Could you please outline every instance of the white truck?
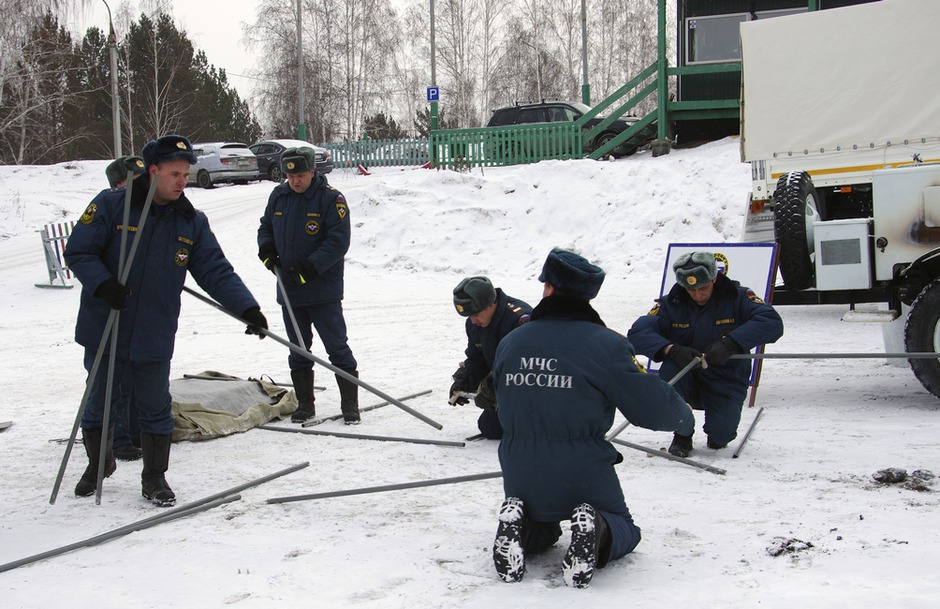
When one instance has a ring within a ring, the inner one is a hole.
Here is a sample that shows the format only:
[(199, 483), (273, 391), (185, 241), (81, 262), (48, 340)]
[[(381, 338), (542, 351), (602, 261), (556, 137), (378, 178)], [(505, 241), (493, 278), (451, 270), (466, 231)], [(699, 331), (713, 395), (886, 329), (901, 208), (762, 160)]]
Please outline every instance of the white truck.
[[(903, 342), (905, 353), (940, 352), (940, 54), (932, 47), (940, 17), (940, 2), (933, 0), (883, 0), (872, 3), (741, 23), (740, 31), (742, 58), (741, 122), (742, 160), (752, 165), (752, 184), (743, 236), (744, 241), (778, 241), (782, 286), (775, 289), (774, 304), (840, 304), (887, 303), (888, 319), (904, 315)], [(918, 380), (933, 394), (940, 398), (940, 360), (927, 357), (908, 360)]]

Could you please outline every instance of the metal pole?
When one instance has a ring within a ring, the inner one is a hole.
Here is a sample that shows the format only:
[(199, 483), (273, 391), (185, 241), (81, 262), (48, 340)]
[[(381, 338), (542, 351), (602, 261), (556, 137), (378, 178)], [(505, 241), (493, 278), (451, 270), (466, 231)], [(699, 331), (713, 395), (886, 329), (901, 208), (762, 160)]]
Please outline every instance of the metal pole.
[[(106, 463), (106, 455), (111, 445), (110, 436), (110, 416), (112, 405), (115, 366), (118, 343), (120, 316), (120, 310), (114, 314), (114, 321), (111, 331), (110, 346), (102, 423), (102, 437), (99, 447), (99, 456), (96, 480), (95, 503), (100, 506)], [(118, 278), (123, 276), (127, 257), (126, 250), (132, 193), (132, 187), (133, 171), (127, 171), (119, 254)]]
[[(441, 430), (443, 426), (422, 414), (415, 411), (389, 395), (325, 361), (306, 350), (298, 347), (289, 341), (263, 328), (259, 328), (261, 335), (270, 337), (275, 341), (287, 347), (299, 355), (323, 366), (338, 375), (382, 398), (394, 405), (437, 429)], [(213, 307), (240, 321), (245, 322), (239, 317), (211, 299), (183, 285), (183, 290)]]
[[(430, 67), (431, 87), (437, 87), (436, 78), (436, 56), (435, 11), (435, 0), (430, 0)], [(430, 101), (429, 131), (433, 132), (439, 128), (438, 101)], [(432, 149), (432, 158), (430, 159), (433, 164), (436, 160), (436, 156)]]
[[(703, 361), (703, 357), (696, 357), (667, 382), (671, 387), (696, 366)], [(611, 441), (632, 423), (626, 421), (606, 437), (606, 441)]]
[(465, 447), (465, 442), (444, 441), (430, 440), (389, 436), (379, 436), (358, 434), (342, 432), (334, 432), (293, 427), (281, 427), (264, 424), (257, 426), (258, 428), (272, 431), (332, 436), (344, 438), (383, 441), (389, 441), (446, 446)]
[(298, 127), (298, 139), (306, 141), (306, 133), (304, 109), (305, 102), (304, 87), (304, 79), (303, 72), (304, 68), (302, 38), (301, 0), (297, 0), (296, 5), (296, 24), (297, 46), (296, 52), (297, 58), (298, 98), (298, 118), (299, 122)]
[(901, 359), (940, 359), (940, 353), (934, 352), (902, 352), (900, 353), (781, 353), (733, 354), (730, 359), (890, 359), (894, 358)]
[[(50, 499), (50, 504), (54, 504), (58, 493), (84, 411), (87, 405), (87, 401), (104, 352), (104, 347), (110, 336), (117, 317), (117, 311), (112, 309), (103, 331), (92, 367), (87, 380), (86, 385), (67, 445), (66, 450), (63, 456)], [(134, 258), (152, 202), (159, 176), (153, 176), (130, 252), (128, 253), (126, 266), (123, 273), (119, 273), (119, 280), (122, 284), (126, 283), (130, 268)], [(106, 408), (110, 408), (110, 404), (106, 404)]]
[[(343, 418), (343, 414), (337, 414), (313, 419), (302, 423), (301, 427), (307, 427), (320, 424), (324, 422), (335, 420)], [(399, 401), (403, 401), (424, 395), (432, 393), (431, 389), (422, 391), (399, 398)], [(361, 408), (360, 409), (361, 412), (366, 412), (391, 404), (387, 401), (383, 401), (383, 402)]]
[(348, 496), (425, 487), (458, 483), (481, 480), (502, 478), (502, 471), (486, 473), (416, 482), (387, 485), (304, 495), (272, 498), (266, 501), (270, 504)]
[(284, 307), (287, 311), (295, 333), (297, 347), (304, 348), (303, 344), (301, 344), (301, 334), (298, 322), (287, 294), (286, 289), (283, 283), (279, 269), (275, 265), (274, 272), (279, 291), (280, 290), (284, 303)]
[(581, 0), (581, 18), (582, 40), (582, 103), (590, 106), (590, 88), (588, 72), (587, 32), (587, 23), (586, 0)]
[(114, 158), (122, 157), (122, 147), (118, 82), (117, 45), (117, 40), (112, 21), (110, 8), (106, 1), (103, 1), (108, 11), (109, 19), (109, 31), (108, 42), (110, 50), (111, 77), (112, 95), (112, 113), (113, 135)]
[(225, 502), (240, 499), (239, 492), (310, 466), (308, 461), (301, 463), (239, 485), (196, 501), (167, 510), (162, 510), (157, 514), (132, 524), (102, 534), (77, 543), (0, 566), (1, 572), (48, 557), (64, 553), (79, 547), (94, 545), (131, 532), (139, 530), (210, 508)]
[(732, 456), (732, 458), (738, 458), (739, 454), (743, 449), (764, 409), (762, 406), (758, 411), (753, 420), (747, 431), (743, 437), (738, 447)]
[(241, 499), (241, 495), (229, 495), (196, 507), (186, 506), (179, 508), (172, 512), (162, 512), (160, 521), (150, 518), (118, 528), (91, 538), (5, 564), (0, 566), (0, 573), (47, 558), (63, 554), (78, 548), (93, 546), (130, 533), (152, 527), (167, 521), (187, 516), (216, 507), (223, 504)]
[(651, 455), (675, 461), (721, 475), (726, 474), (726, 470), (704, 464), (699, 463), (689, 459), (675, 456), (664, 451), (651, 449), (637, 444), (618, 439), (613, 439), (612, 442), (647, 453)]

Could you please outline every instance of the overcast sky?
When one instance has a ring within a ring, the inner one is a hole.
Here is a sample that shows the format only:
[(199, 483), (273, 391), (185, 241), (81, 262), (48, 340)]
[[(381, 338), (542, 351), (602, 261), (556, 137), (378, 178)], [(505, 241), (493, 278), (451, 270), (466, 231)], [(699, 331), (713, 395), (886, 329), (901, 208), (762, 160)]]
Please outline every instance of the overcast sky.
[[(255, 62), (243, 46), (243, 23), (254, 22), (254, 13), (258, 0), (198, 0), (192, 1), (176, 0), (172, 11), (178, 27), (185, 30), (196, 48), (204, 51), (210, 63), (226, 70), (229, 82), (236, 88), (243, 99), (249, 99), (253, 81), (243, 75), (254, 66)], [(97, 26), (108, 33), (108, 12), (103, 1), (98, 0), (77, 15), (62, 20), (63, 24), (71, 30), (79, 41), (88, 27)], [(121, 0), (109, 0), (112, 14), (116, 16), (122, 4)], [(118, 39), (122, 39), (126, 32), (117, 31)]]

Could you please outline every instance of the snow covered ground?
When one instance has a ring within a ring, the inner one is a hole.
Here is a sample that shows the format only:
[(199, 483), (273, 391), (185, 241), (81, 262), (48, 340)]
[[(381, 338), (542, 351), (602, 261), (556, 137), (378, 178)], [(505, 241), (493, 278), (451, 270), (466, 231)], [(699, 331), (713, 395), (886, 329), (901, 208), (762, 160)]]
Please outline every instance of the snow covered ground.
[[(940, 597), (938, 483), (926, 491), (876, 483), (870, 475), (886, 467), (940, 471), (940, 401), (925, 391), (906, 367), (860, 360), (767, 360), (756, 400), (764, 412), (739, 459), (730, 458), (738, 442), (721, 451), (695, 450), (692, 458), (728, 471), (719, 475), (621, 447), (625, 460), (618, 468), (628, 503), (645, 537), (635, 553), (599, 572), (588, 590), (565, 589), (559, 569), (568, 534), (547, 554), (531, 558), (524, 581), (506, 585), (494, 575), (490, 551), (502, 489), (498, 480), (281, 504), (266, 503), (271, 498), (499, 471), (495, 441), (468, 442), (464, 447), (359, 440), (256, 430), (207, 442), (174, 444), (168, 478), (182, 505), (301, 463), (311, 466), (242, 492), (241, 499), (192, 516), (0, 573), (2, 607), (350, 607), (389, 608), (634, 606), (639, 607), (933, 608)], [(367, 177), (337, 169), (329, 177), (349, 201), (355, 231), (347, 259), (346, 308), (350, 339), (363, 380), (396, 397), (431, 389), (432, 393), (405, 403), (443, 425), (441, 432), (392, 405), (366, 413), (355, 433), (456, 441), (476, 433), (476, 407), (449, 407), (446, 393), (465, 344), (462, 322), (451, 306), (451, 289), (464, 275), (484, 273), (511, 295), (537, 304), (542, 290), (536, 277), (551, 246), (575, 247), (609, 273), (595, 305), (608, 325), (622, 332), (649, 309), (661, 281), (665, 247), (671, 242), (738, 241), (750, 175), (732, 138), (654, 159), (646, 153), (613, 162), (572, 161), (459, 173), (387, 168)], [(37, 229), (49, 222), (76, 219), (105, 182), (103, 161), (40, 167), (0, 167), (0, 343), (6, 388), (0, 401), (0, 420), (15, 423), (0, 435), (0, 565), (89, 538), (160, 512), (140, 497), (139, 463), (123, 463), (105, 484), (101, 505), (72, 495), (86, 458), (76, 445), (56, 504), (48, 503), (56, 475), (85, 384), (80, 350), (71, 338), (80, 290), (38, 290), (46, 275)], [(243, 335), (243, 326), (185, 293), (172, 376), (211, 370), (289, 382), (284, 346)], [(286, 336), (276, 305), (273, 279), (256, 258), (255, 232), (272, 183), (187, 190), (195, 205), (206, 212), (231, 261), (262, 304), (273, 332)], [(843, 307), (781, 307), (787, 332), (768, 352), (882, 352), (881, 325), (840, 323)], [(318, 374), (318, 414), (339, 413), (338, 392), (331, 374)], [(670, 435), (630, 428), (620, 437), (656, 449), (667, 445)], [(316, 429), (350, 431), (334, 421)], [(757, 413), (745, 410), (741, 433)], [(363, 407), (382, 401), (363, 393)]]

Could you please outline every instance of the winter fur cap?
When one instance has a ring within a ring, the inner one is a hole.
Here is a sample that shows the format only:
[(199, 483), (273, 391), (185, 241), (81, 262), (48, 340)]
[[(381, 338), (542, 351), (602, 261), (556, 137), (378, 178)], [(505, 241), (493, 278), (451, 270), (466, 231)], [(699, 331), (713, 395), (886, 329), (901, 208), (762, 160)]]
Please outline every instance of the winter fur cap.
[(149, 141), (143, 148), (142, 153), (143, 160), (147, 170), (151, 166), (158, 163), (176, 160), (188, 160), (191, 165), (197, 163), (197, 159), (193, 151), (192, 145), (187, 138), (179, 135), (167, 135), (154, 140)]
[(676, 276), (677, 283), (684, 288), (690, 289), (701, 288), (717, 277), (717, 265), (713, 253), (705, 252), (693, 252), (681, 255), (675, 262), (673, 266)]
[(281, 169), (284, 174), (294, 174), (303, 173), (312, 170), (316, 170), (316, 154), (314, 149), (309, 147), (293, 147), (285, 149), (282, 153), (281, 160)]
[(581, 300), (589, 301), (597, 295), (605, 277), (605, 271), (576, 253), (555, 247), (549, 254), (544, 264), (538, 281), (552, 285), (560, 292)]
[(466, 317), (477, 315), (485, 309), (496, 302), (497, 298), (496, 290), (490, 280), (484, 276), (476, 276), (463, 279), (453, 290), (453, 297), (454, 305), (459, 315)]
[(105, 172), (111, 188), (115, 188), (118, 183), (126, 180), (128, 171), (133, 171), (134, 175), (139, 175), (145, 172), (145, 166), (142, 158), (135, 156), (122, 156), (111, 162), (106, 168)]

